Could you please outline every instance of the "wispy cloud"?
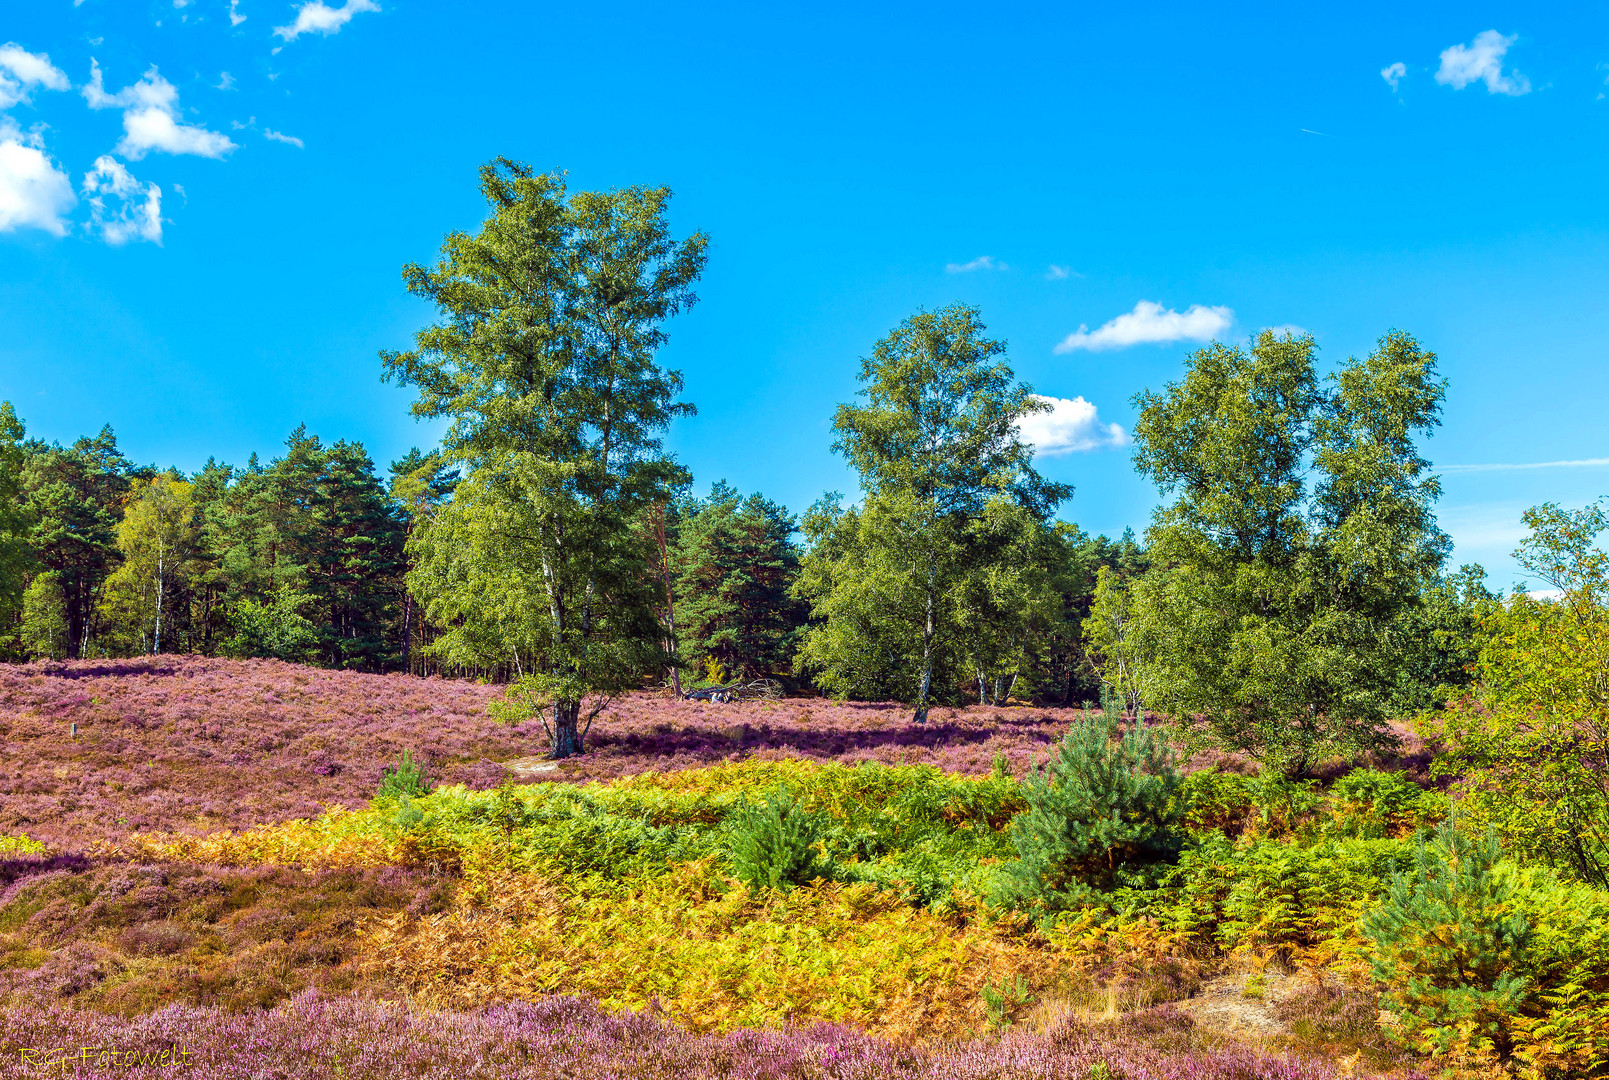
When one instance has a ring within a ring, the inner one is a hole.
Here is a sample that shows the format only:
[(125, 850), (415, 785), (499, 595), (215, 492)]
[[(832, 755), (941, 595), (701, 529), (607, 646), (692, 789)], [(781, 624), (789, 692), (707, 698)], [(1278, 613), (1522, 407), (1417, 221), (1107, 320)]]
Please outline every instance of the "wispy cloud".
[(246, 20), (247, 16), (243, 15), (238, 12), (238, 8), (239, 0), (230, 0), (229, 19), (232, 26), (238, 26)]
[(69, 177), (45, 152), (41, 136), (37, 133), (25, 134), (8, 117), (0, 116), (0, 233), (23, 228), (36, 228), (63, 237), (68, 231), (66, 215), (77, 202)]
[(331, 8), (320, 0), (312, 0), (299, 6), (296, 19), (289, 25), (274, 28), (273, 32), (287, 42), (293, 41), (304, 33), (319, 33), (327, 36), (337, 33), (359, 13), (368, 12), (378, 12), (381, 8), (372, 0), (346, 0), (340, 8)]
[(1099, 419), (1096, 406), (1079, 396), (1070, 400), (1034, 394), (1036, 400), (1052, 407), (1048, 410), (1032, 413), (1022, 417), (1018, 429), (1022, 441), (1032, 446), (1037, 454), (1049, 456), (1127, 445), (1130, 440), (1128, 433), (1117, 423), (1104, 423)]
[(162, 239), (161, 190), (155, 183), (143, 184), (132, 176), (124, 166), (108, 154), (96, 159), (92, 170), (84, 176), (82, 190), (91, 208), (91, 231), (99, 230), (106, 243), (117, 247), (137, 238), (160, 244)]
[(1509, 463), (1457, 464), (1439, 466), (1439, 471), (1450, 473), (1464, 473), (1565, 468), (1590, 468), (1609, 467), (1609, 458), (1591, 458), (1587, 459), (1561, 460), (1545, 462)]
[(1276, 338), (1288, 337), (1299, 338), (1310, 335), (1310, 330), (1294, 324), (1279, 324), (1263, 328), (1263, 332), (1273, 333)]
[(138, 82), (114, 94), (105, 93), (102, 72), (93, 58), (91, 82), (82, 88), (83, 95), (92, 109), (122, 108), (125, 135), (114, 151), (134, 160), (139, 160), (152, 150), (173, 154), (221, 158), (238, 147), (227, 136), (201, 127), (180, 122), (177, 89), (158, 74), (154, 64)]
[(1064, 354), (1079, 350), (1098, 351), (1122, 348), (1140, 344), (1164, 343), (1184, 340), (1207, 341), (1227, 330), (1233, 323), (1233, 312), (1229, 307), (1193, 305), (1183, 312), (1166, 309), (1159, 303), (1141, 300), (1132, 311), (1116, 317), (1092, 332), (1084, 324), (1054, 347), (1056, 354)]
[(1518, 35), (1503, 35), (1495, 30), (1487, 30), (1477, 34), (1470, 45), (1454, 44), (1440, 54), (1440, 66), (1435, 76), (1438, 83), (1460, 89), (1478, 81), (1484, 82), (1490, 94), (1523, 95), (1532, 90), (1528, 77), (1512, 69), (1506, 76), (1501, 69), (1507, 51), (1518, 39)]
[(1389, 85), (1393, 92), (1398, 90), (1400, 82), (1407, 74), (1407, 66), (1401, 62), (1395, 62), (1380, 70), (1380, 75)]
[(264, 128), (264, 137), (269, 140), (291, 145), (299, 149), (305, 149), (305, 144), (301, 138), (284, 134), (275, 130)]
[(223, 91), (231, 90), (235, 87), (236, 81), (234, 77), (228, 71), (222, 71), (219, 83), (213, 88)]
[(35, 86), (50, 90), (63, 91), (71, 88), (67, 75), (51, 63), (47, 53), (33, 54), (14, 42), (9, 42), (0, 47), (0, 109), (5, 109), (30, 100), (30, 92)]
[(1064, 280), (1074, 276), (1081, 277), (1084, 275), (1078, 274), (1069, 266), (1050, 264), (1045, 275), (1046, 280)]
[(1010, 268), (1005, 263), (995, 260), (992, 256), (984, 255), (965, 263), (947, 263), (945, 272), (952, 273), (965, 273), (981, 271), (1004, 271)]

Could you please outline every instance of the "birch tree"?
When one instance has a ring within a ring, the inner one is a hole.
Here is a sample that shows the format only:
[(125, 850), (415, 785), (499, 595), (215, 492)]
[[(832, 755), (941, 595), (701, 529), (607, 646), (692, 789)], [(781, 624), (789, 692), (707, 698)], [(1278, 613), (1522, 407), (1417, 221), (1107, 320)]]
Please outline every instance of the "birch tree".
[(990, 551), (1011, 551), (1011, 545), (992, 543), (978, 524), (988, 519), (991, 500), (1009, 500), (1027, 512), (1039, 528), (1053, 508), (1071, 495), (1070, 487), (1045, 481), (1032, 467), (1032, 449), (1021, 441), (1018, 426), (1024, 415), (1047, 408), (1011, 372), (1003, 342), (987, 339), (977, 308), (956, 305), (911, 317), (880, 341), (861, 366), (863, 404), (842, 404), (835, 415), (836, 449), (859, 472), (865, 497), (859, 509), (839, 513), (824, 503), (806, 518), (806, 533), (813, 543), (799, 585), (820, 621), (808, 634), (800, 658), (833, 691), (846, 694), (866, 685), (867, 665), (895, 659), (906, 669), (894, 682), (914, 707), (914, 722), (925, 722), (934, 691), (934, 675), (961, 652), (967, 585), (988, 569)]
[(449, 234), (434, 267), (410, 264), (402, 272), (409, 291), (436, 306), (441, 320), (417, 332), (412, 350), (381, 353), (386, 377), (417, 388), (416, 418), (449, 420), (442, 450), (464, 477), (448, 502), (417, 528), (409, 544), (416, 561), (407, 583), (435, 624), (447, 628), (431, 648), (467, 663), (505, 665), (519, 674), (525, 699), (551, 714), (551, 755), (560, 758), (583, 752), (587, 727), (610, 698), (664, 667), (663, 592), (648, 540), (634, 526), (652, 506), (669, 500), (685, 473), (662, 448), (661, 435), (673, 418), (694, 411), (677, 400), (682, 377), (657, 365), (656, 354), (666, 340), (665, 321), (697, 302), (693, 286), (705, 265), (707, 240), (701, 233), (676, 241), (666, 221), (669, 189), (641, 187), (569, 194), (563, 178), (501, 159), (481, 169), (481, 190), (491, 210), (478, 232)]
[(162, 652), (163, 631), (171, 594), (185, 584), (194, 570), (196, 534), (190, 484), (167, 476), (157, 476), (135, 490), (117, 528), (117, 544), (124, 561), (108, 579), (103, 607), (114, 627), (138, 637), (143, 651), (155, 654)]

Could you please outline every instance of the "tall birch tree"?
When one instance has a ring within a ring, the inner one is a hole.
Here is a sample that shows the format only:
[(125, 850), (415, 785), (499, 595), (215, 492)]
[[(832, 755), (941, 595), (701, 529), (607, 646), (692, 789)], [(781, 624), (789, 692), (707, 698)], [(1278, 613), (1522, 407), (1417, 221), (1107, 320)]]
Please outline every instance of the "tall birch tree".
[(978, 656), (958, 639), (968, 622), (968, 594), (988, 573), (991, 558), (1012, 550), (989, 533), (988, 522), (1015, 517), (989, 509), (994, 502), (1010, 502), (1026, 512), (1039, 529), (1055, 506), (1071, 496), (1071, 487), (1046, 481), (1032, 468), (1032, 451), (1018, 431), (1023, 416), (1049, 408), (1014, 376), (1004, 357), (1005, 343), (987, 338), (977, 308), (954, 305), (912, 316), (881, 340), (860, 367), (863, 404), (840, 404), (834, 419), (835, 447), (860, 474), (864, 499), (860, 508), (840, 512), (830, 503), (819, 504), (804, 520), (811, 549), (801, 573), (800, 593), (811, 601), (818, 623), (808, 633), (800, 658), (831, 691), (845, 694), (865, 689), (872, 674), (893, 660), (905, 668), (892, 687), (914, 704), (914, 722), (926, 721), (936, 675), (963, 653)]
[(412, 350), (381, 353), (386, 377), (417, 388), (416, 418), (449, 420), (442, 450), (464, 477), (448, 502), (418, 526), (409, 544), (416, 561), (407, 584), (444, 632), (431, 648), (467, 663), (506, 665), (521, 674), (528, 700), (551, 713), (552, 757), (582, 753), (587, 727), (608, 700), (664, 666), (663, 588), (636, 520), (670, 497), (685, 474), (662, 447), (661, 432), (693, 407), (677, 401), (682, 377), (657, 365), (666, 320), (697, 302), (693, 286), (705, 265), (707, 240), (701, 233), (678, 242), (665, 219), (670, 190), (644, 187), (570, 194), (563, 179), (501, 158), (481, 169), (481, 190), (491, 210), (478, 232), (449, 234), (435, 266), (407, 265), (402, 272), (409, 291), (437, 306), (441, 320), (417, 332)]

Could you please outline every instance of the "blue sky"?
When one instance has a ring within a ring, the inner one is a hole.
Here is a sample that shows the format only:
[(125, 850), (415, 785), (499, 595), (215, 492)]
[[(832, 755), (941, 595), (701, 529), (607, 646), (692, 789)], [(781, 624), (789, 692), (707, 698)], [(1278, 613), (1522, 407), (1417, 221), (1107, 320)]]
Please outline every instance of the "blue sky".
[(479, 222), (476, 167), (497, 154), (568, 171), (574, 188), (669, 184), (677, 230), (703, 229), (714, 241), (698, 307), (673, 323), (664, 362), (683, 371), (698, 417), (678, 423), (669, 441), (703, 487), (720, 477), (801, 510), (827, 489), (854, 489), (829, 447), (832, 408), (853, 393), (858, 358), (906, 314), (958, 300), (978, 304), (1022, 377), (1062, 404), (1041, 438), (1043, 471), (1078, 488), (1062, 515), (1096, 532), (1144, 526), (1155, 497), (1121, 446), (1137, 391), (1173, 380), (1199, 337), (1241, 338), (1270, 324), (1310, 329), (1330, 363), (1364, 351), (1389, 328), (1408, 329), (1439, 354), (1451, 385), (1442, 427), (1426, 447), (1446, 481), (1441, 516), (1462, 561), (1480, 561), (1506, 586), (1523, 508), (1549, 499), (1575, 506), (1609, 492), (1605, 465), (1512, 466), (1609, 458), (1603, 411), (1609, 396), (1609, 10), (1589, 6), (1352, 4), (1324, 13), (1271, 5), (851, 5), (425, 4), (415, 0), (0, 0), (0, 181), (0, 397), (12, 400), (34, 434), (64, 442), (109, 422), (135, 460), (185, 468), (276, 452), (292, 427), (363, 441), (381, 464), (433, 438), (406, 415), (407, 392), (380, 383), (377, 349), (402, 347), (430, 313), (401, 289), (400, 265), (433, 257), (443, 234)]

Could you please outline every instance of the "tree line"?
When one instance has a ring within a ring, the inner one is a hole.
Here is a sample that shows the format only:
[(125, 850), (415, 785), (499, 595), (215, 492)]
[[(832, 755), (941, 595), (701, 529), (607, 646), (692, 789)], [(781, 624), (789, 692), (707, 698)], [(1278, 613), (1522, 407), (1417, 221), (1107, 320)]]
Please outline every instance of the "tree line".
[(555, 756), (582, 751), (589, 721), (618, 693), (662, 682), (771, 677), (838, 696), (910, 702), (919, 723), (937, 702), (1077, 704), (1109, 695), (1295, 773), (1330, 751), (1379, 748), (1388, 718), (1425, 707), (1468, 680), (1475, 622), (1493, 601), (1478, 567), (1446, 572), (1447, 540), (1434, 523), (1437, 483), (1417, 444), (1437, 424), (1444, 389), (1433, 354), (1401, 332), (1321, 378), (1312, 338), (1265, 332), (1243, 346), (1215, 344), (1192, 355), (1182, 382), (1139, 396), (1135, 464), (1166, 497), (1142, 540), (1092, 537), (1058, 517), (1074, 490), (1040, 476), (1020, 426), (1045, 404), (1016, 375), (977, 309), (959, 304), (905, 318), (860, 361), (858, 398), (836, 410), (833, 446), (860, 475), (858, 499), (829, 493), (798, 517), (771, 500), (716, 482), (702, 497), (662, 441), (670, 422), (691, 412), (680, 374), (657, 363), (669, 320), (696, 304), (708, 238), (672, 235), (664, 187), (569, 193), (562, 178), (499, 159), (480, 171), (489, 214), (478, 231), (449, 234), (435, 263), (405, 266), (404, 286), (440, 313), (405, 350), (381, 353), (383, 377), (416, 389), (415, 417), (449, 422), (440, 447), (392, 462), (383, 478), (362, 446), (293, 432), (281, 457), (236, 468), (211, 461), (194, 475), (131, 464), (107, 430), (64, 447), (29, 439), (7, 405), (0, 430), (0, 482), (15, 494), (0, 525), (0, 598), (9, 654), (25, 658), (178, 652), (275, 657), (336, 667), (486, 675), (511, 681), (509, 708), (549, 723)]

